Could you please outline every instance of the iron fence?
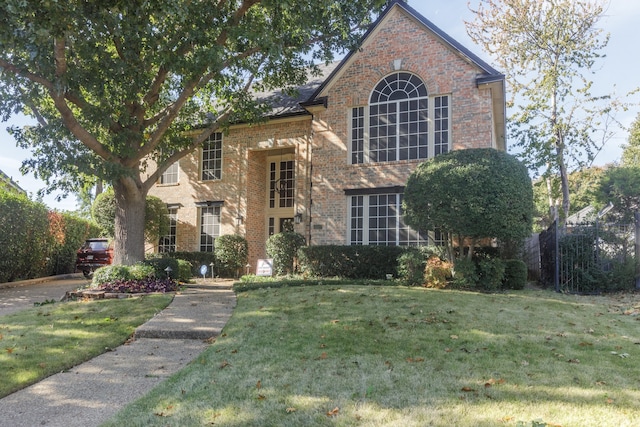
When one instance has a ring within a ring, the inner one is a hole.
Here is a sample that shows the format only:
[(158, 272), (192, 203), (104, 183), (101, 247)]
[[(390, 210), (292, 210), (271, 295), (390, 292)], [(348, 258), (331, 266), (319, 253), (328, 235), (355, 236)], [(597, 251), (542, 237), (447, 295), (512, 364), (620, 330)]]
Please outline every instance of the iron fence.
[(633, 289), (636, 283), (636, 251), (634, 243), (639, 240), (637, 234), (639, 229), (634, 224), (600, 223), (596, 221), (595, 223), (572, 225), (561, 227), (555, 222), (539, 235), (540, 268), (539, 281), (544, 286), (552, 287), (559, 292), (584, 294)]

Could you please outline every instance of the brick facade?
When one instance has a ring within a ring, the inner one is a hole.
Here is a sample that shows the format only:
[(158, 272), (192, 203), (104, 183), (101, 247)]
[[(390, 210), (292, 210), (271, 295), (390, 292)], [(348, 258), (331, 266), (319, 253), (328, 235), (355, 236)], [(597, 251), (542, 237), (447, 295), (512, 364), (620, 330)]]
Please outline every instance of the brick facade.
[[(293, 226), (313, 244), (347, 244), (348, 211), (346, 189), (403, 186), (411, 172), (422, 160), (402, 160), (378, 163), (350, 164), (349, 149), (349, 121), (352, 108), (367, 105), (373, 89), (379, 81), (391, 73), (405, 71), (420, 77), (426, 86), (429, 96), (446, 95), (450, 97), (450, 150), (477, 147), (504, 148), (503, 135), (497, 134), (501, 127), (500, 107), (504, 110), (504, 94), (496, 93), (496, 86), (478, 84), (478, 77), (488, 73), (477, 62), (442, 38), (440, 34), (401, 2), (396, 2), (381, 18), (365, 38), (360, 50), (349, 55), (315, 95), (315, 99), (326, 99), (326, 107), (309, 108), (307, 114), (271, 120), (265, 124), (233, 126), (223, 138), (222, 179), (214, 181), (200, 181), (199, 176), (201, 151), (197, 151), (180, 160), (179, 183), (171, 185), (157, 185), (149, 192), (171, 205), (178, 205), (177, 251), (197, 251), (199, 243), (199, 209), (196, 203), (210, 201), (222, 201), (220, 234), (238, 233), (245, 236), (249, 242), (251, 271), (255, 271), (256, 259), (265, 257), (265, 244), (269, 229), (269, 217), (277, 211), (277, 216), (292, 217), (297, 213), (302, 214), (302, 222)], [(269, 164), (286, 158), (295, 160), (295, 197), (293, 206), (275, 211), (269, 209)], [(498, 89), (504, 82), (498, 79)]]

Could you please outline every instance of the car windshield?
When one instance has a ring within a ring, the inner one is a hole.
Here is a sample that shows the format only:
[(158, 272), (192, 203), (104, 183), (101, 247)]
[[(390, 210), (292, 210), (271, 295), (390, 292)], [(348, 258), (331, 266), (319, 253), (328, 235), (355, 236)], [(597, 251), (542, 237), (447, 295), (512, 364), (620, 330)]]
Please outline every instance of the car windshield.
[(105, 241), (92, 241), (88, 242), (88, 247), (92, 249), (93, 251), (100, 250), (107, 250), (108, 248), (108, 243)]

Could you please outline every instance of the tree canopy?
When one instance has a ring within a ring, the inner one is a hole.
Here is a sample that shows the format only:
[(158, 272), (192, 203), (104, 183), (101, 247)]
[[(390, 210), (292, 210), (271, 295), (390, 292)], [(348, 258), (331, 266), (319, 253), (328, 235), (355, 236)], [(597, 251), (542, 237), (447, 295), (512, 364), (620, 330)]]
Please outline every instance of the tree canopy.
[(422, 230), (431, 230), (438, 229), (460, 238), (472, 239), (472, 246), (477, 239), (494, 238), (505, 240), (521, 239), (530, 235), (534, 210), (532, 184), (526, 167), (512, 155), (492, 148), (457, 150), (438, 156), (420, 164), (410, 176), (406, 184), (403, 201), (404, 220), (411, 228)]
[(570, 211), (569, 168), (573, 165), (579, 167), (590, 165), (606, 140), (611, 137), (611, 110), (616, 104), (611, 102), (608, 96), (592, 95), (592, 82), (588, 78), (609, 39), (597, 24), (604, 11), (604, 0), (480, 0), (473, 22), (467, 22), (467, 31), (471, 38), (486, 49), (505, 72), (513, 96), (509, 103), (513, 110), (508, 125), (510, 136), (519, 150), (519, 155), (532, 171), (542, 170), (547, 177), (557, 174), (560, 178), (563, 214), (566, 219)]
[(82, 0), (53, 1), (7, 0), (0, 3), (0, 115), (5, 120), (18, 111), (37, 119), (37, 125), (12, 131), (19, 145), (32, 149), (33, 155), (24, 166), (49, 183), (51, 189), (77, 190), (88, 175), (112, 184), (116, 198), (115, 243), (115, 263), (132, 264), (144, 257), (144, 206), (146, 194), (167, 167), (202, 143), (213, 132), (223, 130), (230, 122), (259, 120), (268, 107), (252, 99), (251, 90), (287, 89), (304, 82), (311, 66), (318, 62), (332, 60), (335, 51), (353, 48), (366, 27), (385, 4), (384, 0), (209, 0), (173, 1), (159, 0), (94, 2)]

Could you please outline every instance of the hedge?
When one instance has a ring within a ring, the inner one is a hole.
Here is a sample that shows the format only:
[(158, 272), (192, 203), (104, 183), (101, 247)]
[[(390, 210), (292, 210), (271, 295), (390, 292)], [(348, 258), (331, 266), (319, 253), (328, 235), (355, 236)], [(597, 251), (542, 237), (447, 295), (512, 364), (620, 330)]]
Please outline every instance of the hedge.
[(298, 252), (298, 261), (303, 274), (316, 277), (338, 277), (356, 279), (385, 279), (387, 274), (392, 274), (395, 278), (397, 275), (398, 257), (405, 252), (405, 248), (398, 246), (356, 246), (324, 245), (322, 246), (308, 246), (300, 248)]
[(98, 237), (97, 228), (90, 222), (66, 213), (50, 212), (44, 204), (32, 201), (25, 195), (0, 190), (0, 230), (0, 283), (5, 282), (74, 272), (76, 252), (87, 237)]

